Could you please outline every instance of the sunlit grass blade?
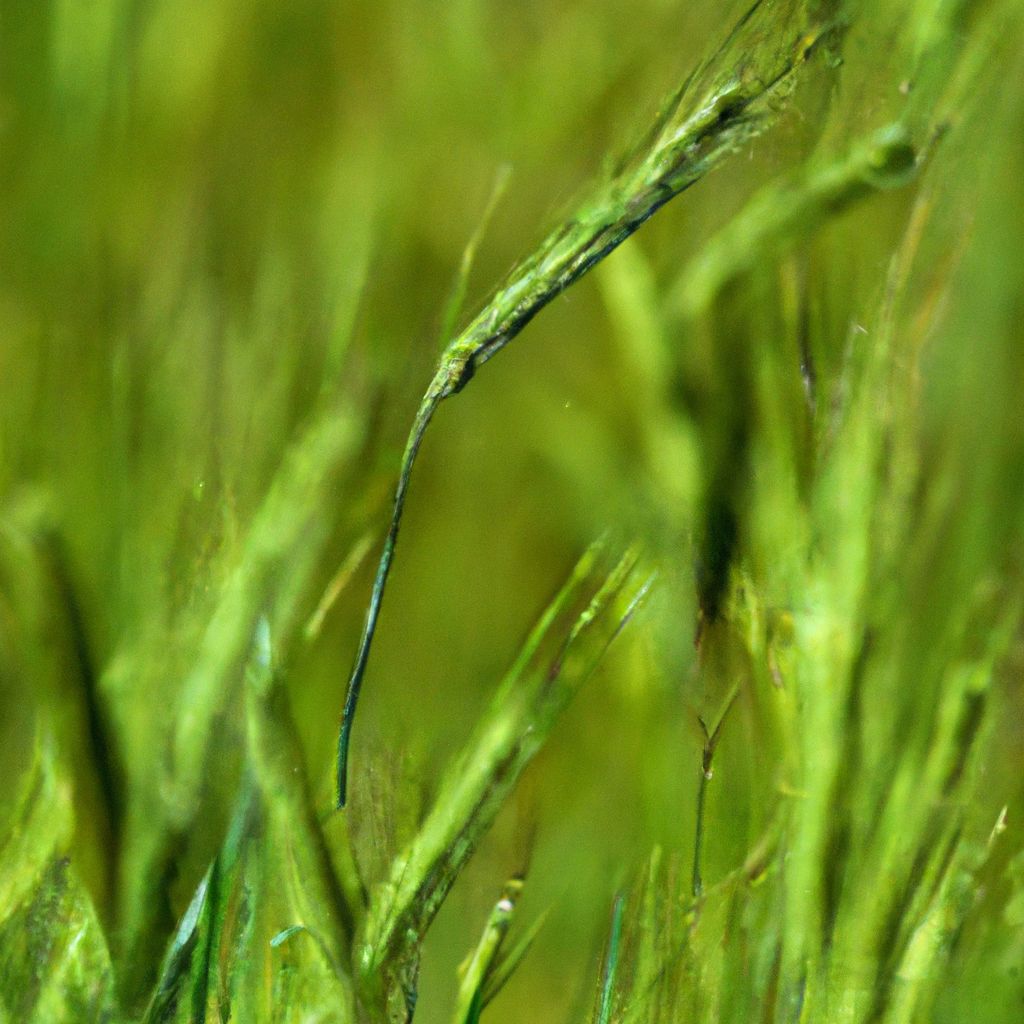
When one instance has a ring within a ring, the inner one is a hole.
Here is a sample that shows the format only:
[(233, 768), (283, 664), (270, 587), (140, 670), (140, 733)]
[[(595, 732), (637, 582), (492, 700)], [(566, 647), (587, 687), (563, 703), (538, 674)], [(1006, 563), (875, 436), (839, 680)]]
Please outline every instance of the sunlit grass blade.
[[(198, 812), (201, 791), (209, 770), (216, 723), (237, 690), (259, 618), (265, 615), (284, 647), (298, 638), (299, 619), (313, 582), (322, 572), (318, 561), (332, 533), (332, 519), (326, 511), (360, 440), (360, 427), (350, 413), (333, 411), (316, 419), (292, 446), (221, 583), (198, 608), (190, 608), (177, 625), (181, 640), (194, 637), (197, 649), (179, 653), (189, 668), (166, 724), (170, 734), (170, 759), (154, 758), (136, 766), (132, 800), (128, 810), (121, 869), (127, 882), (119, 894), (121, 929), (126, 948), (138, 948), (159, 941), (161, 903), (152, 899), (150, 887), (167, 869), (170, 858)], [(125, 674), (141, 670), (138, 660), (154, 653), (145, 648), (133, 651), (109, 667), (105, 685), (111, 689), (121, 685)], [(160, 663), (146, 662), (147, 672), (160, 671)], [(142, 983), (130, 978), (129, 988)]]
[[(541, 748), (560, 715), (639, 604), (651, 583), (632, 583), (637, 554), (629, 551), (603, 578), (599, 573), (600, 551), (596, 546), (587, 552), (531, 634), (462, 752), (452, 761), (443, 778), (433, 805), (416, 837), (396, 859), (389, 880), (373, 893), (358, 967), (370, 998), (380, 1000), (388, 963), (400, 962), (414, 951), (461, 870), (527, 766)], [(556, 641), (555, 624), (569, 604), (579, 602), (588, 589), (592, 596), (560, 640)], [(543, 646), (553, 647), (549, 654), (540, 654)]]
[(103, 928), (89, 896), (69, 858), (71, 831), (71, 791), (67, 781), (57, 775), (52, 740), (43, 731), (37, 739), (33, 764), (21, 779), (21, 791), (8, 832), (0, 847), (0, 1017), (36, 1024), (60, 1021), (109, 1019), (116, 1011), (113, 972)]
[[(198, 1019), (229, 1003), (240, 1017), (272, 1022), (290, 1020), (289, 1004), (298, 999), (307, 1009), (320, 1005), (342, 1020), (354, 1019), (355, 1006), (349, 968), (355, 909), (348, 906), (335, 877), (320, 826), (311, 805), (301, 757), (288, 716), (268, 621), (259, 619), (246, 669), (247, 771), (239, 790), (233, 819), (221, 849), (197, 889), (172, 938), (146, 1019), (147, 1024)], [(270, 979), (268, 984), (253, 985), (257, 977)], [(302, 934), (306, 942), (293, 941)]]

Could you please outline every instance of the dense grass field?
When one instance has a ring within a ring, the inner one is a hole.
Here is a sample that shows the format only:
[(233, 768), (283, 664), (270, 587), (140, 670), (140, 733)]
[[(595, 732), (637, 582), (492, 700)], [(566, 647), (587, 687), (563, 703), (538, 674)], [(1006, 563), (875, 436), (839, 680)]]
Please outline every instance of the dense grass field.
[(0, 0), (0, 1024), (379, 1021), (640, 1024), (1012, 1024), (1024, 1018), (1024, 12), (1019, 0), (520, 1)]

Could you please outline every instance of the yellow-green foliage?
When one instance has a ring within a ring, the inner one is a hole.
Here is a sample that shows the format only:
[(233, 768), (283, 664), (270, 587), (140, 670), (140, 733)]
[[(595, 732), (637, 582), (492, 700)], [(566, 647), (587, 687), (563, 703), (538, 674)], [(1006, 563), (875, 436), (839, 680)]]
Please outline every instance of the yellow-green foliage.
[(1024, 12), (1014, 0), (763, 0), (751, 3), (612, 2), (149, 0), (7, 0), (0, 20), (0, 1023), (454, 1020), (897, 1024), (1018, 1021), (1024, 1000), (1024, 741), (1024, 450), (1021, 240), (1024, 236)]

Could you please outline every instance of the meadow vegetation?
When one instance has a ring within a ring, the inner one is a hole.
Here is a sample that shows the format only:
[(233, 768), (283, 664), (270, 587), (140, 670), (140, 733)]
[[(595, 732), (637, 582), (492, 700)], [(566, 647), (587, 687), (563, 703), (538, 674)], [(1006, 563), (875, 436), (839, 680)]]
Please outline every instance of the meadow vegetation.
[(299, 5), (239, 0), (4, 0), (0, 23), (0, 1023), (507, 1021), (631, 1024), (1012, 1024), (1024, 1013), (1024, 347), (1023, 343), (1024, 9), (1016, 0), (760, 0), (754, 3), (315, 0)]

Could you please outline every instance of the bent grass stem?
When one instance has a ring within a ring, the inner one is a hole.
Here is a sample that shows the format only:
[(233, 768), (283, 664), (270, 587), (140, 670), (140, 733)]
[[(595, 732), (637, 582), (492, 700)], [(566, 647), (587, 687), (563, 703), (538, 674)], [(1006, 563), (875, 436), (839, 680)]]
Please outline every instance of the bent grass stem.
[(349, 679), (339, 731), (336, 762), (337, 808), (345, 807), (348, 788), (348, 758), (355, 713), (389, 575), (414, 462), (427, 429), (440, 403), (470, 382), (477, 368), (512, 341), (549, 302), (576, 282), (628, 238), (669, 201), (701, 178), (729, 154), (774, 123), (806, 62), (840, 30), (839, 2), (812, 3), (792, 0), (769, 5), (758, 0), (742, 16), (712, 58), (696, 71), (668, 101), (643, 143), (585, 202), (512, 271), (481, 311), (448, 346), (415, 415), (401, 463), (390, 524), (375, 577), (364, 626)]

